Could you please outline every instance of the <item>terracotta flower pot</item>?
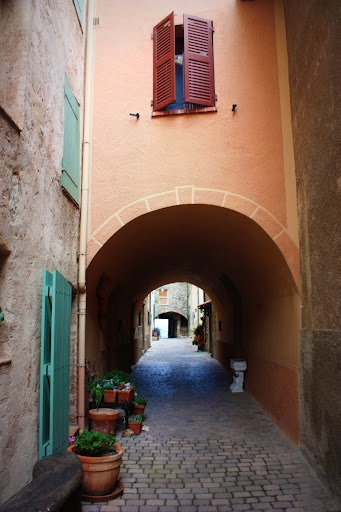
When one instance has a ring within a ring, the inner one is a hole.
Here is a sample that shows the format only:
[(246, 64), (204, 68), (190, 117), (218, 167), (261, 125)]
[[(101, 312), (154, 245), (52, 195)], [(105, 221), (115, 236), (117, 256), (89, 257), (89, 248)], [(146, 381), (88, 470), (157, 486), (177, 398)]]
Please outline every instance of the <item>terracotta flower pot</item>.
[(138, 435), (141, 433), (142, 425), (142, 420), (138, 422), (128, 421), (128, 428), (134, 432), (134, 434)]
[(116, 401), (117, 395), (117, 391), (116, 389), (114, 390), (103, 390), (104, 394), (104, 401), (108, 403), (115, 403)]
[[(115, 443), (116, 454), (99, 457), (90, 457), (77, 454), (79, 459), (82, 464), (83, 469), (82, 490), (83, 494), (90, 496), (104, 496), (109, 494), (114, 488), (117, 482), (120, 470), (124, 449), (119, 445)], [(75, 445), (68, 446), (68, 451), (74, 452)]]
[(118, 397), (117, 398), (117, 402), (120, 403), (130, 402), (133, 400), (134, 396), (134, 388), (132, 388), (128, 390), (118, 390), (117, 393)]
[(134, 409), (133, 414), (135, 415), (139, 414), (144, 413), (144, 412), (146, 405), (134, 404)]
[(119, 413), (116, 409), (106, 408), (101, 408), (97, 409), (91, 409), (88, 411), (88, 415), (91, 422), (92, 429), (105, 434), (109, 434), (115, 432), (116, 422), (119, 417)]

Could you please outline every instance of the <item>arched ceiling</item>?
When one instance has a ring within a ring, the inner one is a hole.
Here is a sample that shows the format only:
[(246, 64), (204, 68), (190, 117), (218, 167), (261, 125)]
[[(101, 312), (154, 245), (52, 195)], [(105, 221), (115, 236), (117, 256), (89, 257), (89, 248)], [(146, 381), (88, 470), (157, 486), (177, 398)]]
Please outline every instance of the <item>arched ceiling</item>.
[(190, 282), (204, 289), (212, 299), (219, 299), (227, 282), (231, 280), (245, 302), (249, 300), (260, 302), (264, 298), (287, 295), (296, 287), (288, 266), (277, 246), (259, 225), (249, 218), (237, 212), (223, 208), (206, 205), (183, 205), (159, 210), (139, 217), (123, 227), (104, 245), (89, 265), (87, 273), (87, 287), (89, 293), (93, 293), (100, 278), (104, 273), (109, 277), (112, 289), (130, 301), (141, 300), (152, 290), (163, 284), (178, 281)]

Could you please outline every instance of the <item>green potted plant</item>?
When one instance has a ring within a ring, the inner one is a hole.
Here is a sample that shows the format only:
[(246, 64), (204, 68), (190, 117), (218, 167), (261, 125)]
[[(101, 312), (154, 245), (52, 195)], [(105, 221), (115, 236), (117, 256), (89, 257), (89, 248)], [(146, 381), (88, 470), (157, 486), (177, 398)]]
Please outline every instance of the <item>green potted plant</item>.
[(197, 345), (198, 346), (198, 350), (204, 350), (204, 328), (203, 324), (198, 324), (193, 330), (194, 337), (193, 344)]
[(128, 428), (133, 431), (136, 435), (139, 435), (141, 432), (142, 427), (143, 413), (129, 416), (128, 421)]
[(131, 377), (128, 373), (121, 370), (116, 369), (105, 373), (100, 378), (101, 383), (102, 387), (112, 387), (112, 389), (117, 389), (117, 396), (116, 401), (119, 403), (131, 402), (133, 399), (135, 390), (133, 382), (131, 381)]
[(143, 398), (136, 395), (135, 396), (133, 402), (134, 411), (134, 415), (144, 413), (144, 410), (147, 404), (148, 400), (147, 398)]
[(161, 335), (161, 331), (160, 328), (156, 327), (154, 327), (152, 332), (152, 336), (157, 338), (159, 340)]
[(68, 447), (68, 451), (76, 453), (83, 467), (82, 491), (85, 496), (106, 496), (113, 492), (117, 483), (121, 465), (124, 450), (120, 445), (116, 444), (116, 437), (100, 433), (93, 430), (91, 431), (84, 430), (81, 434), (76, 437), (75, 443)]
[(95, 378), (91, 381), (87, 381), (85, 384), (86, 391), (88, 391), (91, 395), (92, 400), (94, 403), (97, 409), (99, 408), (101, 402), (102, 402), (104, 395), (103, 390), (100, 379), (96, 378)]
[(108, 379), (106, 379), (102, 380), (102, 386), (104, 397), (104, 401), (108, 403), (115, 403), (117, 398), (117, 394), (118, 386), (116, 379), (112, 378)]
[(104, 391), (102, 381), (100, 378), (95, 378), (90, 382), (86, 382), (86, 390), (90, 392), (92, 397), (93, 403), (95, 404), (95, 408), (91, 408), (88, 412), (88, 416), (90, 420), (92, 429), (105, 434), (110, 434), (115, 432), (116, 424), (119, 417), (119, 412), (115, 409), (110, 408), (100, 407), (104, 397)]

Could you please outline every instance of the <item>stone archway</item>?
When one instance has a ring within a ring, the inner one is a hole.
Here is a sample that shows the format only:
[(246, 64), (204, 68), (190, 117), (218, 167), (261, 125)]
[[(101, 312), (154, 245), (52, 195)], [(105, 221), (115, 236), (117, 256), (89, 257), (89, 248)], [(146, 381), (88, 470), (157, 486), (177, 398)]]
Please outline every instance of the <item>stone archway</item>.
[[(266, 224), (268, 233), (250, 216), (224, 207), (201, 204), (185, 204), (148, 212), (123, 225), (97, 252), (88, 267), (87, 352), (91, 355), (97, 343), (96, 306), (92, 293), (103, 270), (107, 273), (112, 284), (112, 292), (110, 298), (112, 324), (108, 331), (107, 343), (112, 354), (134, 354), (134, 331), (139, 327), (137, 322), (139, 306), (150, 291), (167, 282), (183, 281), (190, 282), (206, 290), (214, 305), (214, 313), (212, 317), (212, 353), (223, 364), (236, 352), (235, 334), (231, 328), (237, 305), (231, 290), (231, 285), (239, 298), (241, 332), (238, 350), (248, 361), (247, 389), (280, 427), (295, 443), (299, 443), (298, 408), (298, 365), (299, 297), (294, 275), (296, 253), (288, 242), (285, 257), (277, 244), (281, 236), (289, 238), (284, 229), (273, 221), (278, 227), (278, 235), (269, 236), (270, 226)], [(164, 241), (155, 248), (155, 240)], [(254, 214), (260, 211), (254, 206)], [(166, 231), (172, 236), (163, 236)]]

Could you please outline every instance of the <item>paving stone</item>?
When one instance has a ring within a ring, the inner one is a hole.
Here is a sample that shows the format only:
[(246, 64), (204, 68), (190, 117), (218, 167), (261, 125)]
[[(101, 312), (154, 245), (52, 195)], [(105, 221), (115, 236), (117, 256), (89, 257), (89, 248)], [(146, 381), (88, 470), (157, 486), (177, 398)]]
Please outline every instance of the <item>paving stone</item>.
[(120, 478), (124, 486), (123, 496), (114, 500), (93, 504), (83, 503), (83, 512), (230, 512), (246, 510), (289, 512), (341, 512), (341, 507), (315, 477), (299, 450), (293, 446), (250, 397), (247, 393), (230, 393), (230, 377), (224, 368), (206, 352), (198, 352), (188, 339), (154, 341), (152, 346), (134, 368), (132, 377), (140, 395), (149, 397), (145, 420), (150, 432), (143, 431), (138, 437), (122, 438), (120, 427), (116, 433), (117, 442), (125, 448)]

